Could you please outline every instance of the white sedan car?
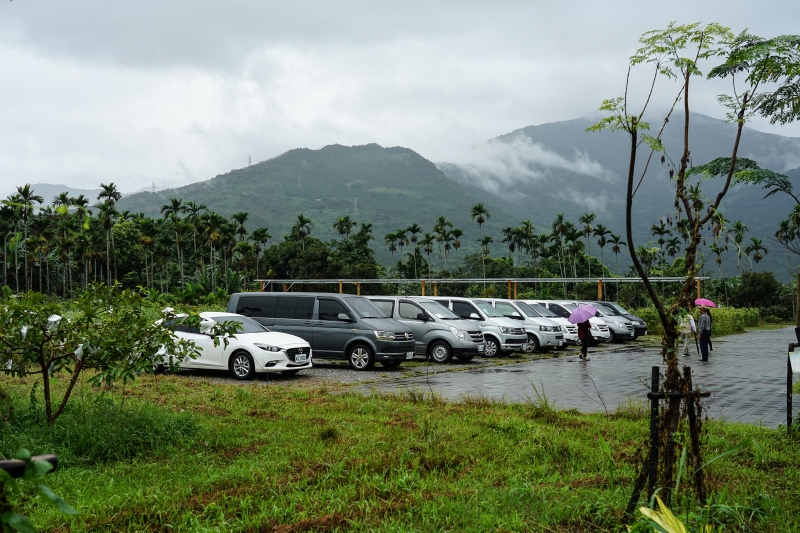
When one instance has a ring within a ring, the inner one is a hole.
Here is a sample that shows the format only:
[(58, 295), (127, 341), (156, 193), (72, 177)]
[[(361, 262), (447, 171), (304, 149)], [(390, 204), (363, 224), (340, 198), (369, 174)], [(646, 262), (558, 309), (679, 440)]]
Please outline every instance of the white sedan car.
[[(232, 313), (203, 312), (199, 314), (201, 319), (201, 330), (192, 330), (184, 325), (176, 324), (174, 330), (178, 338), (192, 340), (201, 354), (196, 359), (184, 358), (180, 363), (180, 368), (229, 370), (236, 379), (243, 380), (252, 379), (256, 373), (279, 372), (286, 374), (295, 374), (301, 370), (312, 368), (312, 355), (309, 343), (301, 338), (293, 335), (271, 331), (248, 317)], [(237, 322), (242, 326), (233, 337), (228, 339), (227, 347), (222, 338), (215, 347), (213, 336), (203, 332), (211, 330), (214, 323)], [(187, 315), (178, 315), (172, 320), (177, 321)]]

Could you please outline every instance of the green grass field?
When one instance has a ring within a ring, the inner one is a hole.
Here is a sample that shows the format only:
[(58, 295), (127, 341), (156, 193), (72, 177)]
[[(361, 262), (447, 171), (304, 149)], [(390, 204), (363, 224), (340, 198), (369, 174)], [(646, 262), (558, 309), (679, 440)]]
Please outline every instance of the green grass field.
[[(147, 377), (99, 396), (98, 390), (82, 389), (53, 429), (34, 422), (37, 411), (28, 404), (33, 381), (0, 377), (0, 383), (15, 399), (15, 412), (0, 434), (0, 452), (7, 457), (24, 445), (34, 453), (58, 453), (64, 467), (44, 481), (81, 513), (76, 518), (61, 515), (26, 494), (18, 507), (43, 531), (288, 531), (623, 531), (632, 521), (623, 515), (640, 453), (647, 438), (646, 409), (632, 404), (608, 416), (555, 410), (539, 397), (524, 404), (503, 404), (472, 397), (448, 404), (419, 390), (397, 397), (348, 393), (344, 387), (219, 383), (183, 375)], [(712, 457), (745, 440), (751, 443), (708, 466), (709, 482), (716, 506), (707, 510), (728, 531), (800, 531), (800, 510), (798, 444), (776, 429), (708, 421), (706, 458)], [(672, 508), (685, 514), (693, 499), (687, 491)], [(607, 441), (611, 455), (603, 451)]]

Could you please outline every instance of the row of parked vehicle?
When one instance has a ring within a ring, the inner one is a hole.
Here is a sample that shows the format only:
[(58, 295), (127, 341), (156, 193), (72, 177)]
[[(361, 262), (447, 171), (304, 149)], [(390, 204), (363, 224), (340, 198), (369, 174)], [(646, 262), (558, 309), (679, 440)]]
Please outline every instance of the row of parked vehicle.
[[(368, 370), (378, 363), (391, 369), (415, 357), (429, 358), (436, 363), (446, 363), (454, 359), (468, 361), (478, 355), (489, 357), (521, 351), (528, 352), (550, 349), (560, 349), (579, 344), (576, 326), (567, 320), (572, 311), (581, 303), (589, 303), (598, 309), (597, 317), (590, 319), (593, 343), (631, 340), (648, 333), (646, 323), (617, 304), (610, 302), (560, 301), (453, 297), (361, 296), (325, 293), (259, 293), (236, 293), (230, 298), (226, 313), (201, 313), (201, 328), (196, 331), (176, 324), (176, 336), (193, 340), (199, 348), (200, 357), (182, 360), (181, 366), (192, 368), (228, 369), (236, 379), (251, 379), (256, 373), (269, 372), (296, 373), (313, 365), (312, 356), (321, 359), (345, 359), (354, 370)], [(205, 331), (211, 331), (213, 322), (237, 321), (242, 327), (236, 338), (215, 346), (212, 338)]]

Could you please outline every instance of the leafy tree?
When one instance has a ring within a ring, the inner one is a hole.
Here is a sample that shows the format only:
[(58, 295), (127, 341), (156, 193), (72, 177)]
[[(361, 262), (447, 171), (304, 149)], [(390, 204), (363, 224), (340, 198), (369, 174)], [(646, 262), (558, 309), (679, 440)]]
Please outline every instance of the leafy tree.
[[(640, 47), (630, 59), (630, 69), (645, 65), (654, 73), (639, 111), (631, 109), (627, 84), (625, 96), (604, 100), (600, 109), (608, 115), (588, 130), (595, 131), (607, 129), (626, 132), (630, 145), (630, 160), (626, 194), (626, 223), (627, 243), (636, 272), (641, 276), (648, 294), (655, 307), (664, 330), (662, 355), (667, 365), (665, 390), (671, 392), (685, 391), (689, 387), (678, 367), (677, 348), (678, 332), (676, 327), (679, 311), (691, 303), (694, 291), (694, 279), (700, 266), (697, 255), (703, 228), (711, 221), (730, 187), (739, 181), (762, 182), (776, 177), (739, 158), (738, 153), (745, 123), (755, 114), (782, 123), (794, 121), (800, 113), (797, 97), (800, 80), (800, 36), (787, 36), (765, 39), (744, 32), (735, 36), (728, 28), (714, 23), (705, 25), (698, 23), (679, 25), (672, 23), (665, 29), (646, 32), (640, 39)], [(632, 207), (635, 195), (647, 174), (654, 153), (661, 153), (675, 191), (674, 200), (689, 238), (685, 249), (686, 279), (676, 298), (668, 306), (657, 294), (639, 257), (632, 233)], [(730, 156), (716, 159), (705, 165), (690, 167), (690, 89), (692, 81), (703, 79), (702, 69), (710, 62), (707, 79), (729, 79), (733, 85), (732, 95), (721, 95), (718, 100), (727, 110), (727, 118), (737, 125)], [(670, 436), (664, 448), (660, 485), (667, 504), (674, 484), (676, 446), (673, 437), (681, 415), (680, 398), (670, 399), (663, 421), (662, 432)], [(654, 137), (645, 133), (650, 127), (645, 116), (657, 82), (663, 78), (676, 83), (678, 90)], [(683, 107), (683, 143), (680, 153), (674, 157), (666, 152), (661, 140), (664, 130), (679, 102)], [(689, 462), (699, 472), (699, 437), (694, 435)], [(722, 183), (716, 195), (707, 195), (708, 182), (701, 185), (701, 178), (722, 178)], [(637, 179), (637, 155), (641, 144), (646, 145), (649, 154)], [(698, 498), (705, 502), (705, 489), (701, 472), (695, 475)]]
[[(6, 286), (3, 290), (3, 304), (0, 308), (0, 342), (9, 361), (4, 372), (17, 376), (41, 375), (47, 425), (52, 425), (63, 411), (79, 378), (84, 371), (93, 373), (88, 380), (95, 385), (108, 384), (135, 379), (139, 374), (152, 372), (157, 353), (174, 355), (173, 364), (183, 358), (196, 356), (198, 352), (191, 342), (173, 336), (169, 322), (155, 322), (143, 307), (143, 296), (136, 291), (122, 290), (105, 285), (91, 285), (74, 303), (75, 312), (64, 318), (65, 312), (61, 305), (45, 299), (40, 293), (27, 292), (15, 298)], [(52, 386), (53, 377), (65, 372), (69, 380), (63, 395), (58, 399)]]

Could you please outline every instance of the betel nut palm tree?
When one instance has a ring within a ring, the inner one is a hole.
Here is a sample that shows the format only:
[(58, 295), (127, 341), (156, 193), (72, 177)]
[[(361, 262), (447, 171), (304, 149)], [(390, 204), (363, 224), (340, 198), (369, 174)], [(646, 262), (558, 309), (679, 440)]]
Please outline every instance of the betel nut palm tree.
[[(479, 225), (479, 233), (480, 235), (479, 242), (486, 250), (488, 247), (488, 243), (484, 245), (484, 240), (482, 230), (482, 226), (491, 216), (489, 210), (485, 207), (483, 203), (478, 203), (471, 207), (471, 219), (476, 221)], [(485, 258), (485, 252), (482, 255), (482, 260), (483, 278), (486, 279)]]

